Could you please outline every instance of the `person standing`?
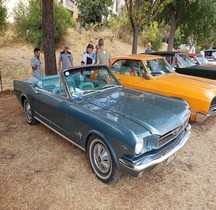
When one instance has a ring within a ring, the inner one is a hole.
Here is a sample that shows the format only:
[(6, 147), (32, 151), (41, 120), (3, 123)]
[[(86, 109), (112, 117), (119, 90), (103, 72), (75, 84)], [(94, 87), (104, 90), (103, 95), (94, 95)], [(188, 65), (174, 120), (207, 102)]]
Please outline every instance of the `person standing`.
[(87, 49), (86, 47), (86, 51), (82, 56), (81, 65), (86, 65), (93, 64), (95, 63), (93, 55), (94, 46), (92, 44), (88, 44)]
[(99, 50), (97, 54), (97, 64), (103, 64), (109, 66), (107, 67), (111, 67), (111, 55), (107, 50), (104, 45), (104, 40), (102, 39), (100, 39), (98, 40)]
[(40, 50), (39, 48), (35, 48), (34, 51), (34, 56), (32, 58), (31, 62), (32, 72), (32, 76), (34, 77), (38, 77), (43, 76), (42, 67), (42, 63), (40, 59)]
[(70, 51), (69, 52), (69, 47), (70, 46), (66, 45), (64, 46), (64, 50), (60, 53), (59, 58), (59, 71), (60, 71), (69, 67), (73, 66), (73, 57)]
[(151, 43), (148, 43), (147, 46), (147, 50), (146, 48), (145, 53), (151, 53), (152, 51), (151, 47)]
[(96, 64), (97, 62), (97, 54), (99, 50), (99, 46), (98, 43), (95, 47), (95, 51), (93, 53), (93, 57)]

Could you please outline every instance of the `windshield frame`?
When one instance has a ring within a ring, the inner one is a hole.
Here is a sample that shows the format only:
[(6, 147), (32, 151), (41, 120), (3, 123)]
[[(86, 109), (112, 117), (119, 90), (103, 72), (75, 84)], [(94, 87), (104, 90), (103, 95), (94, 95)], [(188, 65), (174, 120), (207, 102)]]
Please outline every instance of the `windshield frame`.
[(179, 64), (179, 68), (184, 68), (191, 67), (196, 65), (192, 59), (187, 55), (182, 53), (179, 53), (175, 55), (175, 57), (180, 65)]
[(209, 63), (207, 59), (202, 55), (198, 55), (197, 57), (196, 55), (196, 59), (197, 59), (199, 64), (201, 65), (205, 65)]
[[(70, 98), (79, 98), (92, 94), (96, 92), (100, 92), (109, 89), (119, 87), (121, 87), (121, 85), (117, 78), (114, 75), (106, 65), (81, 65), (83, 66), (79, 66), (65, 69), (60, 73), (63, 81), (64, 81), (65, 86)], [(82, 81), (78, 81), (83, 85), (84, 83), (88, 83), (89, 86), (90, 84), (90, 89), (81, 89), (79, 83), (79, 87), (77, 83), (76, 77), (78, 77), (82, 79)], [(89, 77), (94, 74), (94, 79)], [(106, 85), (110, 85), (110, 87), (108, 86)], [(102, 87), (106, 86), (106, 88)], [(99, 73), (100, 71), (101, 75)], [(106, 77), (106, 82), (105, 80)]]
[[(144, 65), (147, 70), (152, 77), (156, 77), (170, 74), (175, 72), (175, 69), (167, 62), (165, 58), (161, 57), (162, 58), (154, 58), (146, 60), (143, 60)], [(159, 66), (157, 65), (160, 64)], [(159, 69), (157, 68), (160, 67)], [(165, 70), (166, 68), (166, 72)], [(158, 63), (155, 63), (156, 62)]]

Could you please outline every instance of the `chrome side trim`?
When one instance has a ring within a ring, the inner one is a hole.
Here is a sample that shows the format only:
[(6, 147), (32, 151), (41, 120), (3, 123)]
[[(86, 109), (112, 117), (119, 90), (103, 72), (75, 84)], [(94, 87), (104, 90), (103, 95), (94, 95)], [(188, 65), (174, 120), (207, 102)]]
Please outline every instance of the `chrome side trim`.
[(125, 167), (129, 168), (130, 170), (140, 172), (152, 166), (158, 165), (166, 160), (171, 156), (175, 154), (180, 148), (182, 148), (187, 141), (190, 135), (190, 134), (189, 130), (187, 133), (175, 148), (166, 154), (155, 159), (147, 163), (145, 163), (141, 165), (134, 165), (127, 163), (124, 159), (120, 158), (119, 161), (119, 163)]
[(86, 151), (85, 148), (82, 147), (77, 144), (71, 140), (60, 133), (48, 125), (38, 118), (36, 117), (34, 117), (34, 118), (44, 125), (51, 130), (57, 134), (71, 143), (76, 146), (80, 149), (84, 151)]

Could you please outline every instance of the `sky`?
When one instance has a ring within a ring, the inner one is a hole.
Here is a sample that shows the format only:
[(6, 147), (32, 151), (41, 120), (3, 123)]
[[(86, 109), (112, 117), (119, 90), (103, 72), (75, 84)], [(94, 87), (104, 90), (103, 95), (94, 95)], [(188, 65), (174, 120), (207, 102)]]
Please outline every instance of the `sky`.
[(13, 22), (13, 13), (12, 15), (13, 11), (13, 10), (16, 5), (20, 0), (6, 0), (5, 4), (3, 5), (5, 5), (7, 9), (8, 17), (7, 18), (9, 22)]

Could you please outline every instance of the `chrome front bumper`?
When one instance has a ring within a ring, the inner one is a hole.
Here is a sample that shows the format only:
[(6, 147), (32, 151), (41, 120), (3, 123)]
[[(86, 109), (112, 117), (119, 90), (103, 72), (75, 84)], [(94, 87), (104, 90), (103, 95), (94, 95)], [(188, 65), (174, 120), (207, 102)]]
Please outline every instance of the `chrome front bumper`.
[(210, 108), (209, 112), (206, 114), (197, 112), (199, 113), (196, 114), (196, 118), (195, 121), (199, 123), (203, 122), (204, 121), (209, 117), (212, 116), (216, 116), (216, 107), (211, 107), (213, 108)]
[(127, 168), (127, 172), (131, 175), (135, 176), (139, 176), (141, 173), (149, 168), (152, 168), (157, 165), (167, 160), (175, 154), (178, 150), (182, 148), (187, 141), (190, 135), (190, 131), (191, 125), (190, 127), (189, 123), (186, 129), (188, 131), (184, 133), (184, 135), (178, 144), (172, 149), (168, 152), (161, 156), (160, 156), (156, 153), (153, 157), (148, 159), (148, 161), (144, 161), (146, 160), (146, 157), (144, 158), (145, 160), (139, 160), (138, 163), (134, 164), (131, 162), (122, 158), (119, 159), (119, 161), (120, 165), (126, 168)]

